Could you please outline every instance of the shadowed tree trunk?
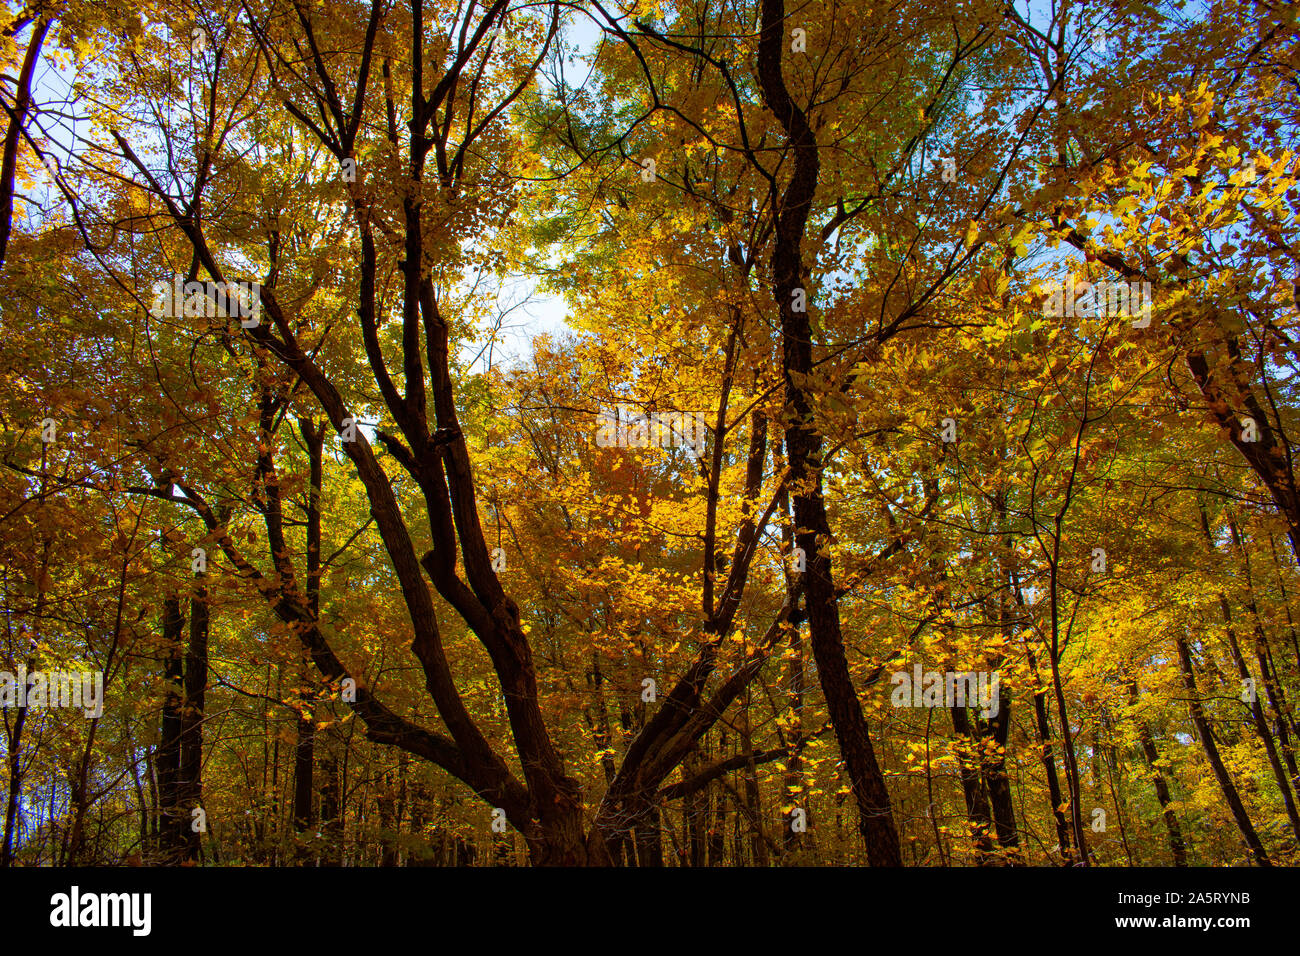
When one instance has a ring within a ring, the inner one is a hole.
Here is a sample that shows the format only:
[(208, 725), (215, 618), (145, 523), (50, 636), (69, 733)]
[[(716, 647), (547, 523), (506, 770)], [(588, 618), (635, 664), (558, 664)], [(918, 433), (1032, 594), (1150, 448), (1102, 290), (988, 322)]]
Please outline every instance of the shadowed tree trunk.
[(1183, 683), (1189, 694), (1188, 703), (1189, 711), (1207, 759), (1236, 823), (1257, 863), (1262, 866), (1272, 865), (1219, 753), (1209, 722), (1204, 713), (1197, 688), (1190, 651), (1183, 637), (1179, 634), (1175, 638)]
[[(1172, 799), (1170, 790), (1159, 764), (1160, 757), (1148, 724), (1141, 717), (1135, 720), (1140, 744), (1145, 761), (1152, 774), (1154, 789), (1162, 809), (1162, 813), (1175, 866), (1187, 867), (1186, 848), (1177, 816), (1171, 805)], [(1137, 683), (1132, 681), (1129, 684), (1129, 696), (1131, 704), (1136, 704), (1138, 699)]]
[(8, 867), (12, 865), (18, 808), (23, 781), (22, 746), (23, 733), (28, 709), (24, 706), (16, 709), (12, 725), (8, 726), (8, 713), (5, 717), (9, 737), (6, 742), (8, 772), (4, 838), (3, 847), (0, 847), (0, 867)]
[(887, 792), (849, 669), (841, 634), (838, 603), (829, 553), (830, 535), (822, 489), (822, 436), (812, 424), (812, 401), (805, 385), (813, 370), (811, 327), (806, 309), (807, 291), (801, 247), (819, 178), (820, 160), (818, 143), (805, 114), (788, 93), (781, 65), (786, 23), (785, 0), (762, 0), (758, 71), (764, 101), (782, 127), (794, 154), (792, 176), (784, 191), (771, 187), (776, 224), (771, 262), (773, 295), (780, 315), (786, 401), (785, 440), (794, 497), (797, 546), (804, 551), (807, 569), (803, 581), (812, 650), (824, 695), (859, 810), (859, 826), (872, 866), (902, 866), (901, 850)]
[(42, 45), (54, 19), (43, 17), (34, 26), (17, 80), (13, 105), (4, 104), (9, 121), (4, 140), (3, 158), (0, 162), (0, 267), (4, 265), (11, 231), (14, 206), (16, 168), (20, 142), (31, 105), (31, 88), (35, 69), (40, 57)]
[(747, 758), (743, 773), (744, 795), (751, 824), (751, 837), (750, 842), (753, 861), (756, 866), (764, 867), (768, 866), (767, 839), (763, 825), (764, 818), (762, 807), (749, 720), (750, 695), (747, 691), (741, 711), (741, 718), (739, 731), (743, 755)]
[[(706, 839), (707, 817), (707, 788), (688, 790), (683, 797), (683, 814), (685, 822), (689, 865), (693, 867), (704, 867), (707, 861), (707, 844)], [(683, 761), (681, 769), (683, 782), (696, 775), (703, 763), (701, 750), (696, 750)]]
[(182, 793), (180, 774), (184, 667), (182, 634), (185, 624), (179, 597), (174, 593), (165, 598), (163, 617), (163, 643), (165, 688), (159, 740), (154, 763), (158, 779), (160, 815), (159, 828), (159, 857), (167, 864), (178, 863), (183, 856), (184, 848)]
[[(321, 566), (321, 521), (320, 502), (323, 485), (322, 455), (325, 427), (304, 418), (299, 420), (299, 429), (307, 449), (309, 461), (309, 484), (307, 492), (306, 528), (307, 540), (307, 574), (306, 589), (309, 614), (318, 621)], [(316, 716), (311, 709), (308, 690), (312, 678), (305, 659), (301, 674), (303, 700), (296, 726), (297, 735), (294, 756), (293, 824), (300, 848), (302, 844), (301, 835), (310, 831), (313, 825), (313, 782)]]
[(1039, 680), (1035, 654), (1026, 642), (1027, 658), (1035, 684), (1034, 698), (1035, 722), (1040, 742), (1041, 759), (1048, 785), (1048, 793), (1062, 857), (1067, 864), (1071, 862), (1073, 857), (1070, 838), (1071, 830), (1062, 808), (1064, 803), (1052, 749), (1052, 733), (1046, 698), (1048, 689)]
[(981, 770), (981, 747), (972, 733), (965, 706), (952, 706), (950, 711), (959, 754), (959, 774), (965, 802), (969, 827), (977, 865), (981, 866), (990, 865), (993, 850), (991, 837), (992, 819), (984, 776)]
[(184, 701), (180, 721), (180, 742), (179, 790), (182, 812), (183, 861), (197, 862), (201, 859), (202, 833), (197, 828), (194, 810), (202, 808), (203, 726), (208, 663), (209, 611), (208, 594), (200, 575), (191, 604), (190, 637), (185, 659), (184, 686)]
[(999, 846), (1006, 852), (1007, 863), (1018, 864), (1023, 862), (1019, 849), (1019, 837), (1009, 777), (1006, 771), (1006, 745), (1009, 731), (1011, 702), (1009, 693), (1002, 693), (999, 712), (985, 729), (985, 737), (991, 735), (994, 745), (998, 748), (994, 755), (985, 757), (983, 770)]
[(320, 824), (321, 838), (319, 854), (321, 866), (341, 866), (343, 858), (342, 847), (342, 829), (339, 772), (338, 762), (333, 753), (327, 751), (321, 758), (320, 789)]

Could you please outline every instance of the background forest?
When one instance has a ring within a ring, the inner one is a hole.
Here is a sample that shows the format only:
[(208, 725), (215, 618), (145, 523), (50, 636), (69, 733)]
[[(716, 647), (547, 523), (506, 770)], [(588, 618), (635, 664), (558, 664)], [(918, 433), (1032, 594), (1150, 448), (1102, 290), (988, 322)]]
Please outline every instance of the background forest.
[[(0, 791), (4, 796), (0, 866), (65, 865), (1289, 865), (1300, 861), (1300, 484), (1300, 315), (1300, 52), (1296, 5), (1279, 0), (1190, 3), (970, 0), (249, 0), (226, 3), (10, 0), (0, 32), (0, 98), (7, 113), (0, 181)], [(103, 713), (24, 702), (15, 685), (34, 672), (103, 674)], [(928, 673), (996, 675), (994, 704), (899, 689)]]

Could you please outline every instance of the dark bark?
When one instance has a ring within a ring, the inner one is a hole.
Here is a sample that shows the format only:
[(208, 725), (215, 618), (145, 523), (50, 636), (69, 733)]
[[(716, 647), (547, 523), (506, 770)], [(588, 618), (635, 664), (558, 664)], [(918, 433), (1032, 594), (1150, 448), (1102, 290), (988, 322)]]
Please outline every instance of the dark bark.
[[(1252, 389), (1253, 367), (1243, 360), (1235, 335), (1222, 334), (1222, 343), (1227, 354), (1227, 361), (1218, 367), (1212, 367), (1205, 352), (1193, 350), (1186, 357), (1193, 378), (1205, 399), (1207, 411), (1219, 427), (1226, 430), (1232, 443), (1268, 490), (1288, 526), (1288, 537), (1296, 560), (1300, 563), (1300, 496), (1290, 455), (1293, 445), (1270, 418)], [(1247, 441), (1242, 419), (1252, 418), (1256, 427), (1255, 441)]]
[(741, 710), (741, 719), (739, 727), (740, 740), (745, 763), (743, 770), (744, 797), (752, 827), (750, 845), (754, 865), (764, 867), (768, 866), (768, 858), (763, 813), (749, 720), (749, 697), (747, 693), (745, 702)]
[(332, 753), (328, 752), (321, 758), (320, 787), (320, 827), (322, 840), (319, 844), (319, 855), (322, 866), (342, 866), (342, 829), (339, 769), (338, 762)]
[[(784, 192), (773, 187), (773, 208), (776, 219), (771, 263), (773, 292), (781, 321), (785, 391), (785, 439), (794, 497), (797, 544), (806, 554), (807, 569), (803, 581), (812, 650), (827, 706), (858, 807), (860, 829), (871, 866), (902, 866), (901, 850), (887, 792), (860, 703), (850, 675), (840, 627), (838, 603), (829, 553), (830, 535), (822, 489), (822, 436), (812, 423), (812, 402), (805, 383), (813, 370), (811, 328), (806, 307), (807, 291), (801, 247), (819, 178), (820, 162), (818, 144), (804, 111), (795, 104), (786, 86), (781, 64), (786, 24), (784, 0), (762, 0), (758, 74), (764, 101), (782, 127), (793, 152), (793, 171)], [(795, 310), (795, 290), (803, 291), (804, 311)]]
[(200, 862), (202, 853), (202, 833), (195, 829), (194, 811), (202, 806), (203, 729), (208, 664), (209, 610), (208, 595), (200, 574), (191, 603), (190, 637), (185, 659), (184, 678), (184, 699), (180, 722), (180, 761), (178, 787), (182, 811), (183, 861)]
[[(323, 468), (322, 461), (324, 428), (303, 417), (298, 423), (307, 451), (309, 463), (309, 484), (307, 492), (306, 527), (307, 543), (306, 566), (306, 588), (308, 611), (315, 620), (319, 620), (319, 603), (321, 564), (321, 513), (320, 504), (323, 487)], [(308, 832), (314, 824), (313, 801), (313, 783), (316, 717), (313, 711), (309, 689), (311, 673), (304, 667), (301, 675), (303, 699), (296, 726), (296, 736), (294, 756), (294, 792), (292, 813), (295, 832), (301, 834)]]
[[(1170, 790), (1159, 764), (1159, 754), (1152, 733), (1146, 721), (1139, 717), (1135, 721), (1142, 753), (1149, 769), (1152, 774), (1153, 786), (1162, 809), (1162, 813), (1175, 866), (1184, 867), (1188, 865), (1185, 845), (1177, 815), (1171, 806), (1172, 798)], [(1138, 696), (1136, 682), (1130, 682), (1129, 687), (1130, 702), (1136, 704)]]
[[(688, 848), (688, 862), (691, 867), (704, 867), (707, 862), (706, 830), (707, 826), (707, 791), (692, 789), (683, 794), (683, 813), (686, 829), (686, 844)], [(699, 751), (695, 751), (684, 760), (681, 766), (683, 781), (695, 775), (699, 770), (702, 761)]]
[(164, 601), (162, 641), (163, 645), (165, 686), (159, 739), (154, 762), (158, 780), (160, 818), (159, 823), (159, 855), (164, 863), (175, 864), (183, 858), (185, 838), (184, 833), (186, 818), (182, 807), (181, 758), (182, 713), (184, 701), (184, 649), (182, 635), (185, 624), (179, 596), (171, 594)]
[(993, 846), (991, 837), (992, 819), (984, 777), (981, 771), (981, 748), (977, 739), (972, 733), (965, 707), (954, 706), (950, 710), (953, 727), (961, 753), (959, 759), (959, 772), (967, 813), (967, 817), (977, 865), (984, 866), (992, 863)]
[(53, 22), (52, 18), (45, 18), (36, 23), (18, 76), (13, 107), (6, 107), (9, 123), (4, 140), (3, 157), (0, 161), (0, 268), (6, 260), (8, 242), (11, 234), (14, 203), (16, 170), (19, 145), (31, 106), (31, 88), (35, 68), (39, 60), (44, 39)]
[(1006, 761), (1005, 750), (1010, 724), (1011, 695), (1004, 690), (1001, 695), (999, 712), (986, 729), (998, 749), (993, 756), (985, 756), (983, 770), (999, 845), (1005, 852), (1007, 862), (1014, 864), (1023, 862), (1019, 850), (1019, 837), (1009, 777), (1006, 771)]
[[(409, 148), (404, 171), (411, 188), (402, 197), (401, 325), (397, 344), (404, 394), (393, 380), (379, 335), (379, 266), (374, 235), (374, 214), (359, 188), (349, 191), (361, 239), (358, 311), (362, 340), (378, 392), (401, 433), (379, 438), (421, 490), (432, 548), (419, 557), (408, 523), (389, 476), (363, 433), (342, 445), (367, 493), (369, 507), (408, 611), (413, 650), (446, 733), (431, 732), (399, 717), (360, 685), (351, 706), (365, 723), (368, 739), (405, 749), (447, 770), (492, 807), (501, 807), (525, 839), (536, 864), (610, 863), (610, 845), (635, 808), (649, 813), (656, 788), (724, 712), (763, 663), (746, 661), (707, 702), (703, 691), (741, 598), (760, 522), (749, 516), (740, 531), (728, 586), (706, 620), (707, 645), (645, 730), (632, 744), (588, 834), (578, 784), (568, 774), (541, 715), (535, 669), (518, 611), (494, 573), (482, 529), (468, 449), (459, 425), (450, 367), (447, 320), (441, 312), (429, 266), (428, 231), (419, 196), (430, 191), (455, 202), (461, 187), (464, 155), (486, 123), (458, 144), (451, 138), (464, 132), (453, 120), (483, 88), (460, 80), (460, 75), (505, 5), (489, 6), (463, 53), (440, 71), (430, 91), (424, 82), (425, 22), (421, 0), (411, 0)], [(264, 514), (275, 575), (263, 575), (238, 550), (202, 496), (186, 485), (186, 503), (199, 510), (237, 571), (259, 590), (281, 620), (292, 624), (320, 672), (333, 688), (350, 675), (320, 630), (296, 582), (284, 538), (273, 454), (259, 454)], [(469, 713), (452, 678), (428, 581), (466, 623), (488, 652), (505, 701), (521, 782)], [(261, 354), (270, 354), (302, 382), (336, 431), (353, 415), (340, 390), (298, 340), (299, 322), (277, 300), (274, 280), (262, 286), (262, 323), (246, 332)], [(347, 154), (362, 118), (365, 74), (375, 33), (373, 17), (355, 100), (349, 115), (318, 55), (314, 65), (321, 84), (308, 108), (285, 104), (340, 159)], [(116, 142), (192, 245), (198, 263), (217, 281), (223, 274), (204, 237), (200, 220), (181, 208), (198, 208), (198, 195), (179, 203), (166, 192), (120, 134)], [(257, 32), (269, 70), (278, 69), (269, 34)]]
[(1040, 741), (1042, 761), (1048, 785), (1048, 793), (1058, 838), (1059, 848), (1065, 863), (1071, 862), (1073, 857), (1070, 838), (1071, 830), (1063, 811), (1063, 797), (1051, 744), (1053, 738), (1046, 700), (1047, 689), (1039, 681), (1036, 660), (1032, 650), (1026, 645), (1030, 670), (1035, 682), (1035, 689), (1033, 695), (1036, 726)]
[(22, 741), (27, 712), (27, 707), (21, 707), (16, 710), (13, 725), (9, 730), (7, 743), (8, 771), (4, 837), (3, 845), (0, 849), (0, 867), (8, 867), (12, 865), (17, 816), (23, 782), (23, 752)]
[(1272, 865), (1219, 753), (1209, 722), (1204, 713), (1197, 688), (1190, 652), (1185, 640), (1180, 635), (1175, 637), (1183, 683), (1189, 695), (1188, 702), (1189, 711), (1207, 759), (1237, 825), (1249, 849), (1257, 863), (1262, 866)]

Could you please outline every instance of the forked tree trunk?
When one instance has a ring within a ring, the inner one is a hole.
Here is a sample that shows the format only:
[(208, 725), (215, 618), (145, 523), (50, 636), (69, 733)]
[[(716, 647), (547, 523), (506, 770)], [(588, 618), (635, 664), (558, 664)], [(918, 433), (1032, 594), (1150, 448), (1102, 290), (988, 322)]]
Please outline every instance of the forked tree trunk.
[(953, 728), (960, 751), (959, 760), (959, 775), (966, 807), (968, 823), (977, 866), (990, 865), (993, 849), (991, 836), (992, 818), (981, 763), (981, 749), (977, 740), (972, 734), (965, 706), (953, 706), (950, 710)]

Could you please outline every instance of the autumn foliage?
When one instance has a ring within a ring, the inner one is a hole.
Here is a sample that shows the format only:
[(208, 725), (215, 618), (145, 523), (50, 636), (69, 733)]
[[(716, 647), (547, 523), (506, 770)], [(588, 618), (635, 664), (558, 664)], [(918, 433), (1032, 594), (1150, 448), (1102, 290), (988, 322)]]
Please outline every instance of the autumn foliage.
[[(1300, 860), (1300, 392), (1299, 32), (1294, 4), (811, 0), (525, 3), (520, 0), (251, 0), (228, 4), (59, 0), (9, 8), (0, 42), (6, 129), (0, 181), (0, 781), (5, 813), (0, 865), (1290, 865)], [(103, 674), (102, 714), (17, 699), (18, 671)], [(955, 698), (953, 674), (986, 690)]]

